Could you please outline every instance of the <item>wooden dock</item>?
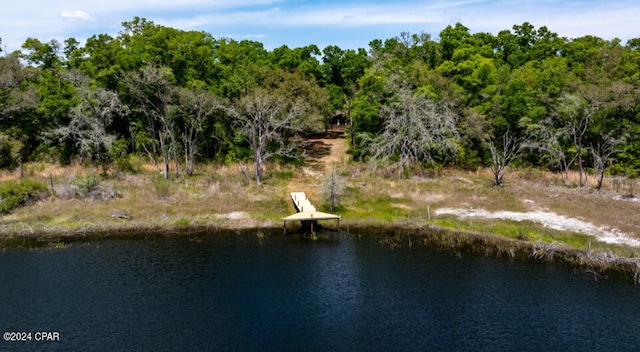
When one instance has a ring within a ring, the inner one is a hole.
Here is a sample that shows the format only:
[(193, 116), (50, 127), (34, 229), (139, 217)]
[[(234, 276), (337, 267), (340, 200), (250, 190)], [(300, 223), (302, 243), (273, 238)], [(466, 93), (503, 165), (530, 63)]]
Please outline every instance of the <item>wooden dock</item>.
[(285, 234), (286, 232), (286, 225), (288, 221), (300, 221), (303, 227), (308, 227), (313, 234), (315, 224), (317, 227), (317, 221), (322, 220), (336, 220), (339, 226), (340, 216), (332, 214), (317, 211), (304, 192), (291, 192), (291, 198), (297, 213), (284, 218), (282, 217)]

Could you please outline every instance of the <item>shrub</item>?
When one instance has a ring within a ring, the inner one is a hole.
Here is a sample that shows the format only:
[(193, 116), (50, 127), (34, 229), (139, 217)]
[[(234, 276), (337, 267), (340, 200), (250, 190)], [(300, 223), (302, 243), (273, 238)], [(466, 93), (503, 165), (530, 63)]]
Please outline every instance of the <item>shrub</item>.
[(19, 181), (8, 181), (0, 184), (0, 213), (7, 214), (21, 206), (34, 203), (49, 196), (49, 191), (44, 183), (31, 179), (23, 179)]
[(92, 200), (106, 200), (121, 197), (120, 191), (112, 187), (103, 188), (100, 185), (102, 179), (100, 175), (94, 173), (90, 173), (85, 176), (74, 177), (69, 182), (69, 184), (64, 186), (56, 192), (56, 195), (62, 198), (75, 198), (80, 199), (89, 198)]
[(159, 198), (168, 198), (171, 194), (171, 181), (164, 179), (159, 179), (155, 181), (154, 181), (153, 185), (155, 189), (156, 193)]
[(114, 142), (111, 151), (111, 157), (115, 164), (117, 172), (122, 172), (137, 173), (144, 162), (141, 159), (137, 154), (133, 153), (129, 153), (128, 148), (128, 142), (124, 139), (119, 139)]
[(90, 194), (94, 191), (98, 189), (101, 180), (100, 176), (94, 173), (91, 173), (84, 176), (77, 177), (72, 179), (70, 183), (73, 193), (76, 198), (83, 198)]
[(329, 208), (332, 213), (340, 199), (344, 194), (346, 186), (345, 182), (337, 173), (332, 171), (332, 172), (324, 177), (321, 186), (321, 191), (323, 199), (329, 202)]

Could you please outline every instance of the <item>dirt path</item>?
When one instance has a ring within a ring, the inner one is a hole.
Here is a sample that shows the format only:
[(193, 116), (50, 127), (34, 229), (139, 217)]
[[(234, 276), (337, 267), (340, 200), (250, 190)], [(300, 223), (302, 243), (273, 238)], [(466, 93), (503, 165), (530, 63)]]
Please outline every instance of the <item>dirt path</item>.
[[(304, 164), (296, 168), (296, 170), (287, 187), (288, 192), (305, 192), (311, 201), (319, 204), (321, 201), (320, 191), (319, 189), (324, 175), (331, 170), (332, 166), (346, 161), (348, 157), (347, 153), (347, 144), (346, 140), (342, 134), (334, 133), (329, 133), (321, 138), (314, 138), (306, 140), (305, 151), (307, 155)], [(287, 200), (290, 195), (286, 194)]]
[(347, 152), (346, 140), (342, 136), (337, 138), (331, 138), (311, 139), (307, 141), (313, 145), (315, 149), (319, 152), (314, 155), (310, 155), (310, 160), (324, 164), (325, 168), (328, 168), (333, 163), (339, 163), (345, 160), (347, 156), (346, 152)]

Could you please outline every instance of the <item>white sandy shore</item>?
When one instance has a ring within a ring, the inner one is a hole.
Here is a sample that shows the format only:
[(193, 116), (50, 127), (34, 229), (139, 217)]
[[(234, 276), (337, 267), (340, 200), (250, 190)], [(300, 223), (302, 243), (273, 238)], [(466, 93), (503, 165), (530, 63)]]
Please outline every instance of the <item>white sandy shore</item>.
[(482, 209), (469, 208), (465, 209), (459, 208), (441, 208), (434, 211), (436, 215), (453, 215), (459, 218), (467, 218), (472, 217), (490, 219), (505, 219), (517, 221), (530, 221), (539, 223), (546, 227), (557, 230), (574, 232), (594, 236), (597, 240), (608, 243), (617, 244), (621, 244), (640, 247), (640, 240), (634, 239), (618, 229), (611, 227), (597, 226), (591, 223), (573, 218), (569, 218), (552, 212), (537, 210), (526, 212), (500, 211), (492, 212)]

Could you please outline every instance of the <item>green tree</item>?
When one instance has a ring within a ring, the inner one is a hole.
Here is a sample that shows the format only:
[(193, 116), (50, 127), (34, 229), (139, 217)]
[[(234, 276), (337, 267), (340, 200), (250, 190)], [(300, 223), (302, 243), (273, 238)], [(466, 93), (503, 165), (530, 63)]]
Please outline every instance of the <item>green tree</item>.
[(232, 100), (238, 99), (247, 94), (250, 89), (255, 86), (258, 78), (269, 65), (268, 54), (261, 43), (246, 40), (240, 41), (236, 41), (231, 39), (223, 38), (215, 42), (215, 47), (214, 58), (215, 64), (209, 86), (220, 96), (227, 99)]
[(118, 39), (106, 34), (94, 35), (88, 38), (84, 47), (78, 50), (87, 58), (80, 61), (79, 68), (84, 74), (93, 79), (101, 86), (108, 89), (114, 90), (119, 88), (120, 79), (124, 72), (134, 69), (134, 55), (128, 50), (124, 50), (121, 43)]
[(308, 46), (291, 49), (284, 44), (283, 46), (276, 48), (269, 53), (269, 60), (273, 63), (273, 67), (282, 69), (290, 72), (297, 71), (303, 72), (310, 77), (312, 77), (318, 81), (322, 80), (322, 75), (319, 62), (317, 58), (321, 52), (319, 48), (315, 45), (308, 45)]
[(439, 35), (440, 39), (440, 49), (443, 60), (452, 60), (455, 50), (463, 46), (466, 39), (470, 37), (469, 29), (460, 23), (456, 23), (454, 27), (449, 25), (441, 31)]
[(63, 52), (64, 52), (65, 66), (66, 69), (75, 69), (79, 68), (83, 60), (84, 60), (83, 53), (80, 47), (80, 42), (74, 38), (69, 38), (64, 41), (65, 45)]
[(30, 63), (37, 66), (42, 69), (51, 69), (58, 68), (60, 64), (60, 59), (58, 55), (61, 46), (59, 42), (54, 39), (47, 43), (43, 43), (34, 38), (28, 38), (22, 46), (22, 48), (30, 51), (23, 57)]
[(119, 36), (118, 40), (126, 50), (121, 50), (118, 60), (124, 70), (138, 69), (150, 63), (166, 67), (172, 70), (176, 86), (186, 86), (191, 80), (207, 81), (214, 69), (215, 62), (214, 57), (217, 43), (211, 35), (200, 31), (185, 31), (159, 25), (144, 18), (136, 17), (131, 21), (121, 23), (124, 29)]
[(356, 94), (360, 89), (358, 81), (363, 75), (366, 69), (370, 67), (371, 62), (365, 50), (361, 48), (357, 50), (343, 50), (336, 46), (328, 46), (323, 51), (323, 61), (322, 68), (325, 85), (327, 87), (331, 101), (331, 109), (334, 111), (342, 110), (346, 112), (346, 116), (349, 122), (349, 130), (351, 137), (351, 145), (355, 147), (355, 129), (354, 116), (352, 113), (352, 108)]
[(502, 31), (498, 34), (497, 57), (514, 68), (522, 66), (530, 62), (539, 61), (560, 55), (565, 52), (566, 39), (560, 37), (555, 33), (550, 31), (546, 26), (542, 26), (538, 30), (531, 24), (526, 22), (521, 25), (516, 25), (512, 26), (513, 32), (506, 30)]

